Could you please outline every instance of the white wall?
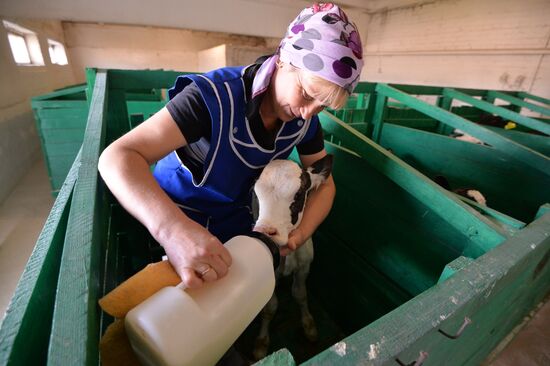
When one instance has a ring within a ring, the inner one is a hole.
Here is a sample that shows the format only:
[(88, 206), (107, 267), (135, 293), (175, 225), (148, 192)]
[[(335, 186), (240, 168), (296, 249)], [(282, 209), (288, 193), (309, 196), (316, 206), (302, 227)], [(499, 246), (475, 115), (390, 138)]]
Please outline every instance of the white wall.
[[(274, 41), (261, 37), (242, 36), (222, 33), (196, 31), (181, 29), (105, 24), (63, 22), (63, 27), (66, 43), (71, 57), (76, 79), (80, 81), (85, 81), (85, 67), (129, 69), (159, 69), (185, 71), (206, 71), (205, 67), (199, 64), (199, 54), (203, 52), (203, 56), (200, 61), (207, 64), (212, 62), (209, 58), (214, 56), (210, 52), (206, 58), (204, 51), (223, 45), (225, 55), (225, 48), (230, 50), (243, 48), (265, 50)], [(254, 57), (249, 60), (242, 59), (248, 63), (254, 62)], [(276, 49), (273, 45), (272, 52)]]
[(372, 14), (367, 27), (366, 52), (366, 65), (362, 78), (373, 81), (511, 90), (523, 90), (550, 98), (550, 0), (458, 0), (454, 1), (438, 1)]
[[(159, 68), (190, 71), (209, 69), (208, 58), (215, 67), (225, 64), (252, 62), (256, 56), (275, 47), (289, 22), (309, 2), (284, 0), (279, 1), (263, 0), (256, 2), (241, 0), (231, 2), (208, 0), (182, 2), (171, 0), (160, 3), (137, 2), (129, 0), (113, 3), (102, 0), (98, 3), (53, 0), (37, 6), (32, 0), (7, 0), (0, 2), (0, 13), (52, 17), (128, 23), (124, 25), (99, 23), (45, 21), (19, 21), (22, 25), (38, 32), (46, 65), (38, 68), (17, 67), (13, 62), (4, 29), (0, 30), (0, 161), (11, 174), (0, 174), (0, 196), (18, 177), (17, 171), (28, 165), (30, 151), (37, 152), (38, 146), (30, 109), (29, 98), (60, 87), (84, 81), (84, 68), (88, 66), (114, 68)], [(440, 0), (419, 2), (414, 0), (376, 0), (360, 8), (360, 0), (345, 0), (347, 4), (356, 7), (348, 9), (348, 13), (358, 26), (363, 40), (366, 64), (361, 80), (402, 83), (513, 90), (524, 90), (550, 99), (550, 0)], [(70, 66), (62, 67), (50, 64), (47, 55), (46, 34), (67, 45)], [(167, 24), (188, 29), (166, 28)], [(149, 26), (161, 22), (164, 28)], [(217, 48), (217, 60), (211, 58)], [(230, 33), (217, 33), (218, 29)]]
[(47, 38), (61, 42), (65, 41), (60, 21), (34, 21), (0, 18), (10, 20), (36, 33), (40, 44), (45, 66), (17, 66), (12, 55), (5, 28), (0, 25), (0, 165), (2, 169), (0, 173), (0, 202), (2, 201), (32, 164), (40, 155), (40, 145), (31, 109), (30, 98), (75, 83), (71, 66), (52, 65), (49, 59), (48, 51)]

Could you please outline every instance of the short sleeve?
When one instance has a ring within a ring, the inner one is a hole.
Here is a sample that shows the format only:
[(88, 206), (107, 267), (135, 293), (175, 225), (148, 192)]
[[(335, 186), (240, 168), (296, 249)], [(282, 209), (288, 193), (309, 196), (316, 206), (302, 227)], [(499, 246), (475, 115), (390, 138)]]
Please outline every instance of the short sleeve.
[(211, 121), (209, 113), (199, 88), (193, 81), (186, 86), (167, 103), (166, 107), (172, 117), (180, 129), (188, 144), (198, 141), (202, 136), (209, 140), (211, 135)]

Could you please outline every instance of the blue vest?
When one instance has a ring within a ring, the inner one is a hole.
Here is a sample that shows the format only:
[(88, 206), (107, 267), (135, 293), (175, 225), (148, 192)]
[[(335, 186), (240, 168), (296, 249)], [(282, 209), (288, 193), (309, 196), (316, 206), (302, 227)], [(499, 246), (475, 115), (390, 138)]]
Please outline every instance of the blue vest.
[(250, 232), (253, 222), (251, 207), (251, 194), (254, 182), (259, 176), (263, 167), (274, 159), (287, 159), (295, 144), (311, 139), (319, 126), (317, 115), (309, 120), (296, 119), (283, 124), (278, 133), (272, 150), (263, 148), (254, 140), (246, 115), (247, 97), (243, 77), (244, 67), (230, 67), (220, 69), (201, 75), (187, 75), (178, 77), (173, 88), (168, 91), (170, 100), (190, 83), (194, 81), (200, 90), (211, 117), (212, 131), (210, 141), (202, 139), (185, 147), (196, 156), (202, 156), (204, 162), (202, 176), (194, 176), (191, 172), (181, 161), (178, 154), (174, 151), (158, 162), (153, 173), (159, 184), (171, 198), (189, 217), (205, 227), (223, 243), (234, 236)]

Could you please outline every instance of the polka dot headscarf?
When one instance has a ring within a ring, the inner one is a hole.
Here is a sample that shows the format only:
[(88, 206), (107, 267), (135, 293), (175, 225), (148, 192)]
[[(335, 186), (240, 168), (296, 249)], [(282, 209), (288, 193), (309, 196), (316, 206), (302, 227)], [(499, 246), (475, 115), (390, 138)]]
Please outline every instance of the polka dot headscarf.
[(359, 34), (355, 25), (349, 21), (345, 13), (338, 6), (331, 3), (319, 3), (303, 10), (289, 26), (285, 37), (279, 47), (279, 56), (280, 60), (312, 73), (345, 88), (350, 94), (358, 82), (363, 65), (362, 54), (362, 46)]

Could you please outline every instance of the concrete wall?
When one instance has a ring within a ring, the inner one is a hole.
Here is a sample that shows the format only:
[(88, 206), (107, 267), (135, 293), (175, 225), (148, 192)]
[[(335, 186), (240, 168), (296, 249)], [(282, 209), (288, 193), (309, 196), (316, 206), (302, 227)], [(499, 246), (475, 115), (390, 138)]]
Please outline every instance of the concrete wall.
[[(262, 52), (272, 46), (271, 52), (275, 51), (274, 41), (268, 38), (225, 34), (226, 33), (206, 32), (180, 29), (104, 24), (63, 22), (63, 28), (67, 47), (71, 56), (75, 77), (79, 81), (85, 81), (85, 75), (84, 71), (86, 67), (131, 69), (158, 69), (188, 71), (207, 71), (209, 65), (216, 66), (223, 66), (225, 56), (229, 54), (233, 55), (238, 50), (258, 50), (250, 53), (250, 58), (240, 57), (243, 62), (250, 63), (254, 61), (254, 55)], [(216, 51), (211, 49), (222, 46)], [(231, 60), (235, 58), (230, 56)]]
[[(275, 4), (266, 0), (261, 5), (261, 12), (248, 1), (237, 15), (228, 11), (223, 21), (229, 29), (238, 29), (240, 34), (255, 34), (263, 36), (251, 36), (195, 30), (134, 25), (119, 25), (99, 23), (44, 21), (19, 21), (21, 25), (38, 33), (46, 66), (39, 67), (19, 67), (14, 65), (4, 28), (0, 32), (0, 161), (4, 168), (0, 175), (0, 200), (11, 188), (38, 150), (38, 140), (33, 125), (29, 98), (64, 86), (84, 81), (84, 67), (140, 69), (144, 68), (192, 71), (204, 71), (220, 66), (250, 63), (258, 56), (274, 50), (287, 24), (304, 5), (287, 2)], [(410, 1), (398, 2), (399, 7), (385, 10), (381, 1), (377, 1), (376, 11), (367, 14), (357, 8), (348, 12), (357, 24), (362, 35), (366, 65), (361, 80), (415, 84), (440, 85), (461, 87), (524, 90), (550, 99), (550, 0), (439, 0), (421, 3)], [(51, 65), (48, 58), (46, 40), (47, 35), (66, 44), (70, 66)], [(242, 20), (268, 14), (271, 21), (264, 21), (266, 29), (254, 29)], [(182, 27), (193, 28), (188, 11), (178, 24)], [(201, 23), (204, 29), (217, 30), (214, 23), (211, 19)], [(139, 7), (142, 16), (148, 11), (145, 5)], [(207, 3), (192, 2), (191, 6), (200, 7)], [(205, 12), (195, 12), (198, 18)], [(17, 3), (12, 3), (12, 12)]]
[(428, 2), (424, 5), (414, 5), (372, 14), (367, 26), (367, 38), (364, 42), (366, 66), (362, 78), (370, 81), (512, 90), (522, 90), (550, 98), (550, 0), (457, 0)]
[(17, 66), (12, 56), (6, 32), (3, 26), (0, 27), (0, 164), (2, 168), (0, 172), (0, 203), (4, 199), (31, 165), (40, 155), (40, 145), (30, 104), (30, 98), (75, 83), (69, 57), (69, 66), (52, 65), (49, 59), (47, 38), (64, 43), (64, 35), (60, 21), (27, 21), (4, 18), (37, 33), (45, 66)]

